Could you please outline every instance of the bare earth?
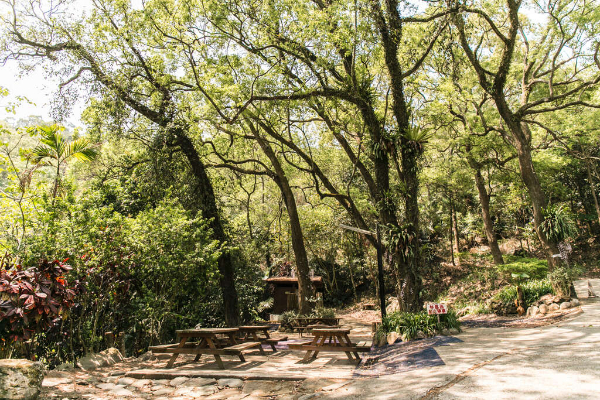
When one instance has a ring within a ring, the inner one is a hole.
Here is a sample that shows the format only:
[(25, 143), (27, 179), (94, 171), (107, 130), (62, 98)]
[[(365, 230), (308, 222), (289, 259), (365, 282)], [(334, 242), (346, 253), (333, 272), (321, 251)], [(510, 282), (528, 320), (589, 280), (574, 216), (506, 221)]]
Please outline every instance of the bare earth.
[[(226, 361), (226, 370), (219, 370), (207, 355), (196, 364), (191, 358), (181, 359), (172, 370), (165, 370), (166, 359), (162, 358), (144, 362), (134, 359), (92, 372), (74, 371), (67, 372), (49, 371), (43, 383), (42, 399), (120, 399), (124, 398), (157, 399), (242, 399), (274, 398), (281, 399), (336, 398), (371, 399), (425, 398), (429, 399), (500, 398), (565, 398), (596, 399), (600, 386), (600, 299), (586, 299), (587, 280), (575, 282), (582, 303), (581, 307), (541, 318), (522, 319), (512, 318), (470, 317), (464, 322), (465, 330), (454, 339), (445, 341), (433, 347), (422, 341), (394, 346), (405, 367), (401, 372), (371, 376), (357, 376), (358, 368), (346, 359), (344, 354), (320, 353), (318, 358), (307, 364), (299, 363), (303, 353), (295, 351), (281, 351), (267, 357), (250, 353), (245, 363)], [(353, 329), (351, 337), (366, 338), (370, 336), (371, 322), (377, 320), (377, 311), (352, 311), (342, 316), (344, 324)], [(600, 294), (600, 280), (592, 279), (592, 286)], [(366, 355), (367, 363), (375, 365), (378, 357)]]

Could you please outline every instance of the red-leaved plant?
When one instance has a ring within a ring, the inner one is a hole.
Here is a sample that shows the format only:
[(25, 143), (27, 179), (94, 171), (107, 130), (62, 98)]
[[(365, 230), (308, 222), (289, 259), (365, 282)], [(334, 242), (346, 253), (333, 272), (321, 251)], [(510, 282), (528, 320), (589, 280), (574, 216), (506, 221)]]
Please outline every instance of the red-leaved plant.
[(0, 328), (5, 327), (13, 341), (29, 340), (35, 332), (44, 332), (59, 322), (66, 310), (73, 306), (76, 296), (83, 290), (83, 286), (77, 279), (70, 285), (65, 276), (72, 268), (66, 264), (68, 258), (62, 261), (56, 260), (51, 261), (41, 260), (37, 266), (25, 269), (20, 265), (6, 265), (0, 266)]

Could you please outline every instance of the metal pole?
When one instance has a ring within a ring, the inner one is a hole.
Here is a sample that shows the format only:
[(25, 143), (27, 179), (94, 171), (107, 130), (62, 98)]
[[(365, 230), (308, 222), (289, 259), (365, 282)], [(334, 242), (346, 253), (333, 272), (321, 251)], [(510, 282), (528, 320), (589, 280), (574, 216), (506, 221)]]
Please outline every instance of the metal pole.
[(380, 235), (379, 223), (376, 226), (377, 257), (378, 275), (378, 279), (380, 302), (382, 320), (386, 316), (385, 295), (385, 290), (383, 270), (383, 252)]

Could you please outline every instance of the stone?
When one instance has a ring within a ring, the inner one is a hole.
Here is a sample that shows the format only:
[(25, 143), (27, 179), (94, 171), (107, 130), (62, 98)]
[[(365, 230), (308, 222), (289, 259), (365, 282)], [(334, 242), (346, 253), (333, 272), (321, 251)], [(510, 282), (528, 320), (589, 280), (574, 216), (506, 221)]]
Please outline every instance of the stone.
[(571, 308), (571, 303), (569, 302), (562, 302), (560, 305), (560, 310), (565, 310)]
[(533, 317), (537, 315), (539, 312), (539, 307), (537, 306), (533, 306), (529, 308), (530, 310), (529, 316)]
[(2, 359), (0, 362), (0, 399), (21, 399), (26, 400), (33, 399), (37, 399), (41, 390), (44, 373), (44, 366), (40, 363), (22, 359)]
[(172, 396), (181, 396), (198, 397), (207, 396), (213, 394), (219, 390), (215, 386), (209, 385), (210, 386), (194, 387), (181, 387), (175, 390), (172, 394)]
[(349, 381), (344, 381), (346, 382), (341, 382), (326, 386), (322, 388), (322, 391), (333, 391), (337, 390), (346, 385), (351, 382)]
[(124, 388), (124, 385), (118, 385), (114, 383), (100, 383), (102, 384), (97, 384), (96, 387), (103, 390), (111, 390), (119, 388)]
[(387, 303), (386, 310), (388, 314), (392, 313), (399, 310), (399, 303), (397, 298), (395, 297), (390, 297), (387, 301)]
[(216, 384), (220, 387), (241, 388), (244, 384), (243, 380), (239, 379), (231, 378), (222, 378), (224, 379), (219, 379)]
[(208, 385), (212, 385), (216, 384), (217, 381), (213, 378), (194, 378), (186, 381), (179, 385), (179, 386), (184, 387), (199, 387)]
[(75, 368), (74, 367), (73, 363), (62, 363), (55, 368), (55, 370), (60, 371), (71, 371)]
[(548, 311), (548, 306), (545, 304), (541, 304), (539, 307), (539, 313), (542, 314), (546, 314)]
[(59, 385), (72, 383), (72, 381), (70, 378), (56, 377), (46, 377), (43, 379), (42, 386), (45, 387), (54, 387)]
[(186, 377), (179, 377), (172, 379), (169, 383), (169, 385), (176, 387), (179, 386), (188, 380), (190, 379)]
[(580, 305), (580, 301), (577, 299), (571, 299), (570, 302), (572, 307), (578, 307)]
[(175, 388), (169, 387), (164, 387), (162, 388), (157, 390), (152, 393), (154, 397), (155, 396), (168, 396), (172, 394), (175, 390)]
[(425, 339), (427, 337), (426, 334), (422, 331), (418, 331), (416, 337), (419, 339)]
[(110, 348), (95, 354), (91, 354), (79, 359), (77, 365), (85, 371), (91, 371), (103, 367), (116, 364), (117, 363), (123, 361), (123, 357), (119, 351), (115, 348)]
[(462, 332), (457, 328), (452, 328), (451, 327), (450, 332), (452, 335), (456, 335)]
[(119, 387), (117, 387), (109, 392), (112, 394), (121, 397), (125, 397), (134, 396), (135, 394), (131, 391), (125, 388)]
[(272, 397), (293, 394), (295, 382), (279, 381), (248, 381), (244, 386), (242, 393), (248, 395), (252, 398), (263, 397)]
[(306, 394), (299, 397), (298, 396), (298, 400), (307, 400), (312, 399), (317, 397), (318, 395), (317, 393), (314, 393), (310, 394)]
[(111, 371), (109, 374), (109, 376), (120, 376), (125, 375), (125, 371)]
[(548, 310), (549, 312), (553, 312), (559, 310), (560, 308), (559, 304), (553, 303), (548, 306)]
[[(240, 400), (245, 397), (238, 389), (232, 388), (226, 388), (215, 393), (205, 398), (208, 400)], [(250, 399), (247, 396), (246, 399)]]
[(125, 386), (133, 384), (135, 381), (136, 383), (136, 379), (128, 377), (124, 377), (117, 380), (117, 382), (118, 384), (125, 385)]
[(136, 381), (130, 384), (132, 387), (141, 388), (149, 385), (153, 383), (152, 382), (150, 379), (141, 379), (137, 380), (134, 380)]
[(444, 328), (441, 333), (444, 336), (450, 336), (451, 334), (451, 333), (450, 329), (446, 328)]
[(399, 338), (399, 334), (398, 333), (394, 331), (387, 334), (387, 344), (391, 345), (395, 343), (398, 339)]
[(151, 352), (153, 351), (148, 351), (138, 357), (138, 360), (143, 362), (155, 360), (156, 358), (156, 356)]

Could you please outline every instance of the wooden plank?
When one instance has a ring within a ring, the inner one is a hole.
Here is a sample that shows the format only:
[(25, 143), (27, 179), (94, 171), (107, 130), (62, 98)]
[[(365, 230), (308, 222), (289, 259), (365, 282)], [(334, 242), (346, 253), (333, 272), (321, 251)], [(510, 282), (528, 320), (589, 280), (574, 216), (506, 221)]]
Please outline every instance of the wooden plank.
[(261, 346), (261, 342), (247, 342), (239, 344), (236, 345), (223, 348), (223, 350), (230, 351), (232, 350), (237, 351), (242, 351), (251, 348)]
[(354, 346), (330, 346), (326, 345), (322, 346), (316, 345), (299, 345), (289, 344), (288, 348), (292, 350), (297, 350), (316, 351), (321, 352), (325, 351), (334, 352), (369, 352), (371, 347), (362, 346), (364, 347)]

